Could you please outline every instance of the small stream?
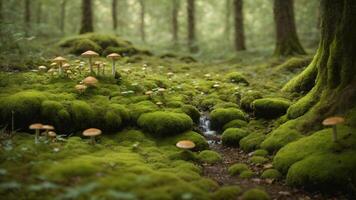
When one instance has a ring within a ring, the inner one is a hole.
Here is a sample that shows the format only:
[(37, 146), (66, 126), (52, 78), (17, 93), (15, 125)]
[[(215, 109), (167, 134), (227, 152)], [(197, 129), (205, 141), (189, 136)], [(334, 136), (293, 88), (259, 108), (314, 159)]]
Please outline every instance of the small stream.
[(210, 119), (207, 113), (202, 113), (200, 119), (199, 125), (199, 129), (202, 131), (203, 135), (207, 140), (209, 144), (209, 145), (214, 144), (221, 144), (221, 136), (217, 134), (217, 132), (213, 130), (211, 130), (211, 124)]

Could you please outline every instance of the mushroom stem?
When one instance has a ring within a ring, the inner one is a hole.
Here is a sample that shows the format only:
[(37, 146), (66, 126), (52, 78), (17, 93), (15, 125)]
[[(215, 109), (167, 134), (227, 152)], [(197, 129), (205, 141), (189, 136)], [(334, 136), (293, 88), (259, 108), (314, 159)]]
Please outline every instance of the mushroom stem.
[(38, 144), (39, 142), (39, 129), (36, 129), (35, 134), (35, 144)]
[(62, 75), (63, 73), (62, 62), (59, 62), (59, 74)]
[(115, 70), (116, 65), (115, 67), (115, 61), (113, 58), (112, 67), (112, 75), (115, 76), (116, 68)]
[(90, 56), (89, 59), (89, 63), (90, 73), (92, 74), (93, 73), (92, 60)]
[(337, 128), (335, 124), (333, 127), (333, 141), (336, 142), (337, 140)]
[(91, 136), (91, 144), (94, 145), (95, 145), (96, 141), (95, 140), (95, 136)]

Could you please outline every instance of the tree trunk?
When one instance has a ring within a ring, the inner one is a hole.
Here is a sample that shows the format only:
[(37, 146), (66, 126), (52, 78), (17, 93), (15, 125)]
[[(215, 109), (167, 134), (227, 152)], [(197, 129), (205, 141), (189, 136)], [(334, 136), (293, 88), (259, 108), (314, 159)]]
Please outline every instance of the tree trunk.
[(25, 0), (25, 5), (24, 16), (25, 28), (25, 32), (26, 36), (28, 36), (31, 29), (31, 1), (29, 0)]
[(277, 56), (284, 56), (295, 55), (306, 54), (299, 40), (297, 35), (295, 22), (294, 11), (294, 0), (274, 0), (274, 16), (276, 31), (276, 45), (274, 54)]
[(113, 26), (113, 30), (116, 31), (117, 29), (118, 20), (117, 19), (117, 0), (112, 0), (112, 16)]
[(189, 50), (191, 53), (195, 53), (199, 51), (198, 46), (196, 41), (195, 28), (195, 0), (187, 0), (187, 6), (188, 24), (188, 46)]
[(238, 51), (246, 50), (245, 41), (244, 31), (243, 18), (243, 0), (234, 0), (233, 6), (234, 8), (234, 22), (235, 36), (234, 38), (235, 50)]
[(226, 8), (225, 6), (226, 11), (225, 16), (225, 22), (224, 35), (226, 36), (224, 36), (227, 42), (227, 44), (230, 44), (231, 43), (230, 38), (231, 40), (231, 11), (232, 1), (230, 0), (226, 0), (225, 3)]
[(3, 14), (3, 4), (2, 0), (0, 0), (0, 21), (1, 23), (4, 19)]
[(178, 37), (179, 26), (178, 21), (179, 5), (179, 0), (171, 0), (173, 1), (172, 8), (172, 39), (175, 47), (176, 46), (177, 46), (179, 38)]
[(93, 21), (92, 3), (92, 0), (82, 0), (82, 18), (81, 25), (80, 34), (91, 32), (94, 32)]
[(60, 27), (61, 33), (64, 34), (65, 32), (65, 28), (66, 12), (66, 6), (67, 0), (62, 0), (61, 5), (61, 12)]
[[(356, 1), (352, 0), (321, 0), (321, 39), (317, 53), (308, 68), (314, 68), (318, 71), (315, 85), (309, 93), (289, 108), (288, 115), (291, 118), (296, 118), (308, 112), (314, 114), (314, 120), (307, 120), (312, 122), (319, 121), (328, 116), (338, 114), (345, 114), (351, 108), (355, 106), (356, 98), (356, 58), (355, 54), (356, 50), (356, 17)], [(308, 77), (301, 77), (300, 80), (304, 80)], [(305, 76), (303, 73), (298, 76)]]
[(139, 0), (141, 10), (140, 11), (140, 34), (142, 42), (146, 42), (145, 24), (145, 4), (144, 0)]

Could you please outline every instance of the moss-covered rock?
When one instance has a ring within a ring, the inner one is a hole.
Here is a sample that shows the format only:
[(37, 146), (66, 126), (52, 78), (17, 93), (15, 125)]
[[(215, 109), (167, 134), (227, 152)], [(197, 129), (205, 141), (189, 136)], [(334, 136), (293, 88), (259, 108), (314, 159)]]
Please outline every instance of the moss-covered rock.
[(267, 151), (264, 149), (257, 149), (259, 150), (255, 150), (253, 153), (254, 156), (263, 156), (264, 157), (268, 155), (268, 151)]
[(196, 146), (193, 150), (197, 151), (201, 151), (209, 148), (209, 146), (205, 138), (201, 135), (200, 134), (193, 131), (188, 131), (183, 133), (172, 137), (166, 138), (160, 138), (159, 143), (164, 144), (175, 145), (178, 141), (185, 140), (189, 140), (194, 142)]
[(239, 146), (239, 142), (242, 138), (247, 136), (249, 132), (243, 129), (237, 128), (229, 128), (225, 130), (222, 135), (222, 144), (226, 146), (231, 146), (235, 147)]
[(254, 111), (255, 116), (258, 117), (270, 119), (271, 118), (275, 118), (285, 114), (287, 110), (291, 104), (289, 100), (280, 98), (264, 98), (262, 99), (258, 99), (252, 102), (252, 107)]
[(212, 129), (218, 130), (222, 129), (225, 124), (233, 120), (238, 119), (242, 120), (246, 120), (246, 116), (244, 112), (236, 108), (220, 108), (213, 110), (210, 115), (211, 119), (211, 125)]
[(263, 164), (269, 161), (268, 160), (268, 159), (262, 156), (252, 156), (250, 159), (251, 162), (255, 164)]
[(242, 94), (242, 96), (240, 100), (240, 105), (242, 109), (249, 112), (252, 111), (252, 102), (258, 99), (260, 99), (262, 98), (262, 94), (260, 92), (254, 91), (250, 90), (252, 91), (245, 92), (247, 93)]
[(181, 108), (182, 111), (186, 114), (190, 116), (194, 123), (199, 123), (200, 115), (200, 114), (199, 110), (195, 107), (191, 105), (183, 105)]
[(228, 168), (228, 171), (231, 176), (239, 175), (240, 174), (244, 171), (249, 170), (248, 166), (245, 164), (241, 163), (238, 163), (234, 164)]
[(209, 150), (205, 150), (201, 152), (200, 152), (198, 156), (198, 157), (200, 161), (205, 163), (212, 164), (222, 161), (222, 158), (220, 154), (214, 151)]
[(242, 139), (241, 139), (239, 144), (242, 149), (246, 151), (251, 151), (259, 148), (261, 143), (263, 142), (266, 136), (265, 135), (265, 134), (259, 132), (255, 132), (248, 135)]
[(84, 129), (88, 128), (93, 127), (93, 123), (97, 122), (96, 121), (96, 114), (95, 112), (89, 104), (84, 101), (76, 100), (71, 102), (69, 108), (69, 112), (71, 116), (72, 121), (72, 125), (77, 129), (83, 130)]
[(216, 200), (229, 200), (236, 199), (238, 196), (242, 191), (242, 189), (238, 186), (224, 186), (220, 188), (212, 194), (211, 199)]
[(245, 192), (244, 193), (241, 198), (243, 200), (269, 200), (271, 199), (268, 194), (264, 191), (260, 189), (251, 189)]
[(227, 123), (223, 126), (223, 130), (225, 130), (229, 128), (242, 128), (247, 126), (249, 124), (245, 121), (241, 120), (237, 119), (238, 120), (233, 120)]
[(191, 129), (193, 125), (193, 121), (192, 120), (188, 115), (180, 113), (167, 112), (161, 111), (156, 111), (158, 112), (147, 113), (140, 116), (138, 120), (138, 125), (146, 131), (157, 137), (162, 136), (170, 136), (185, 132), (186, 131)]
[(278, 170), (274, 169), (268, 169), (266, 170), (262, 173), (261, 178), (268, 179), (274, 179), (276, 180), (281, 178), (282, 176), (282, 175)]
[(241, 83), (248, 85), (249, 85), (249, 83), (245, 77), (244, 76), (244, 75), (238, 72), (232, 72), (228, 74), (227, 73), (226, 77), (229, 82), (238, 84)]
[(254, 176), (255, 176), (255, 174), (252, 170), (248, 169), (249, 170), (246, 170), (240, 173), (239, 177), (241, 178), (248, 179)]

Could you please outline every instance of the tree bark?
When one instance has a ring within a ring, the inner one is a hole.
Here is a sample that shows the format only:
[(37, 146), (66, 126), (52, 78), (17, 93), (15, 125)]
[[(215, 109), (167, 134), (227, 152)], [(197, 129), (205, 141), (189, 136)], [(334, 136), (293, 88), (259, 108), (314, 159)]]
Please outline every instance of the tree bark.
[(118, 20), (117, 19), (117, 0), (112, 0), (112, 16), (113, 26), (113, 30), (116, 31), (117, 29)]
[(188, 46), (189, 50), (191, 53), (195, 53), (199, 51), (199, 50), (196, 39), (195, 31), (195, 0), (187, 0), (187, 4), (188, 26)]
[(234, 0), (233, 6), (234, 8), (234, 22), (235, 36), (234, 38), (235, 50), (238, 51), (246, 50), (245, 41), (244, 31), (243, 18), (243, 0)]
[(65, 32), (65, 28), (66, 12), (66, 6), (67, 0), (62, 0), (61, 3), (61, 12), (60, 27), (61, 33), (64, 34)]
[(3, 14), (3, 4), (2, 0), (0, 0), (0, 21), (1, 23), (4, 19)]
[(356, 58), (355, 54), (356, 50), (356, 17), (356, 1), (352, 0), (321, 0), (321, 39), (317, 53), (313, 61), (308, 68), (315, 68), (317, 71), (317, 76), (314, 88), (304, 97), (289, 108), (288, 113), (294, 118), (304, 115), (307, 111), (314, 114), (314, 120), (307, 120), (314, 122), (319, 121), (328, 116), (338, 114), (345, 114), (351, 108), (355, 106), (356, 98)]
[(28, 36), (31, 29), (31, 1), (29, 0), (25, 0), (24, 18), (25, 26), (25, 32), (26, 36)]
[(91, 32), (94, 32), (93, 21), (92, 3), (92, 0), (82, 0), (82, 16), (81, 25), (80, 34)]
[(226, 0), (225, 3), (226, 8), (225, 6), (226, 11), (225, 16), (225, 22), (224, 35), (226, 36), (224, 36), (227, 42), (227, 44), (230, 44), (231, 43), (230, 38), (231, 40), (231, 11), (232, 1), (230, 0)]
[(139, 0), (141, 10), (140, 8), (140, 28), (139, 26), (141, 39), (143, 42), (146, 42), (145, 24), (145, 4), (144, 0)]
[(179, 38), (178, 37), (179, 26), (178, 19), (179, 8), (180, 4), (179, 5), (179, 0), (171, 0), (173, 1), (172, 4), (172, 38), (174, 46), (177, 46)]
[(284, 56), (295, 55), (306, 54), (298, 38), (296, 29), (294, 11), (294, 0), (274, 0), (274, 16), (276, 32), (276, 45), (274, 54), (277, 56)]

